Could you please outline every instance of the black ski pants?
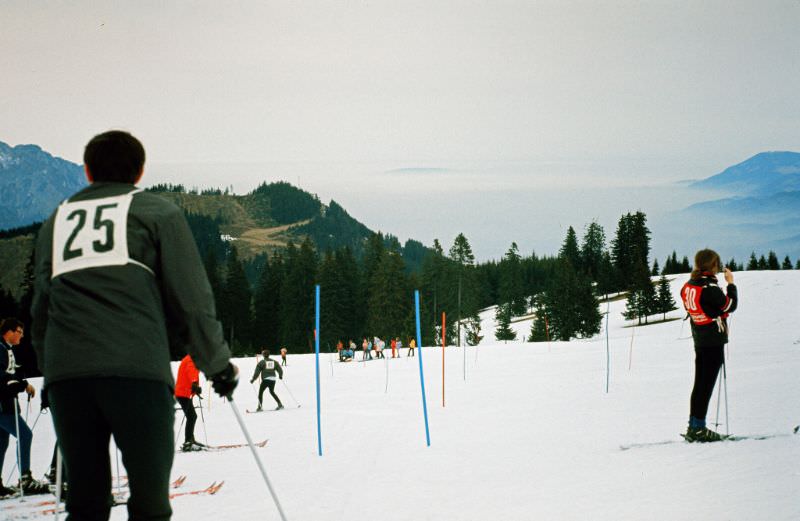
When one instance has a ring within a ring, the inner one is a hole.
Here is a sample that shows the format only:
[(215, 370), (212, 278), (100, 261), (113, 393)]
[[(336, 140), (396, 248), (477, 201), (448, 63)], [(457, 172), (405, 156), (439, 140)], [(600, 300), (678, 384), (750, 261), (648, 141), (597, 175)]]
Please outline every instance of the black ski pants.
[(48, 387), (54, 425), (70, 481), (66, 505), (67, 521), (108, 521), (112, 502), (111, 490), (112, 480), (109, 444), (112, 434), (121, 453), (130, 488), (130, 494), (127, 504), (129, 521), (169, 520), (172, 513), (169, 501), (169, 479), (174, 456), (174, 402), (171, 390), (165, 383), (148, 380), (109, 377), (79, 379), (50, 383)]
[(264, 390), (268, 388), (271, 395), (278, 405), (282, 405), (280, 400), (274, 391), (276, 381), (269, 379), (263, 379), (260, 384), (258, 397), (259, 405), (261, 405), (263, 396)]
[(177, 397), (178, 402), (185, 415), (186, 420), (185, 433), (185, 442), (189, 442), (194, 441), (194, 430), (197, 418), (197, 414), (194, 408), (192, 400), (190, 398), (182, 397)]
[(724, 345), (711, 346), (695, 347), (696, 358), (695, 359), (695, 375), (693, 389), (691, 394), (690, 409), (690, 416), (703, 420), (706, 418), (708, 407), (714, 388), (718, 374), (724, 360)]

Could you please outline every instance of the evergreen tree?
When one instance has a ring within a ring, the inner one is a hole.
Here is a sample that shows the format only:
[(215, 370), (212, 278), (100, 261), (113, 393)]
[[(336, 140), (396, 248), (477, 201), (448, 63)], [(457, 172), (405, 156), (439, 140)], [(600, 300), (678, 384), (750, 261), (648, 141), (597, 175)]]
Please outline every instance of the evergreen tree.
[(472, 316), (478, 311), (475, 279), (474, 272), (474, 256), (467, 238), (461, 233), (459, 233), (450, 249), (449, 255), (451, 260), (454, 261), (457, 274), (457, 303), (456, 307), (457, 329), (457, 342), (459, 346), (461, 337), (460, 328), (461, 321), (463, 316)]
[(360, 286), (360, 279), (357, 262), (352, 252), (349, 247), (344, 247), (336, 251), (335, 258), (338, 272), (342, 280), (342, 301), (340, 307), (344, 316), (344, 326), (345, 334), (348, 339), (356, 339), (361, 336), (364, 328), (363, 322), (358, 322), (360, 314), (356, 311), (359, 307), (358, 297), (361, 293)]
[(546, 316), (546, 312), (544, 294), (540, 294), (533, 297), (533, 305), (535, 312), (535, 316), (532, 322), (529, 340), (531, 342), (538, 342), (549, 341), (548, 322)]
[(656, 258), (654, 261), (653, 267), (651, 271), (651, 275), (653, 276), (657, 276), (660, 274), (658, 261)]
[(517, 245), (514, 241), (500, 264), (500, 282), (499, 299), (501, 304), (510, 304), (509, 313), (513, 316), (523, 315), (528, 307), (523, 289), (522, 272), (519, 253)]
[(553, 339), (567, 341), (576, 336), (588, 337), (599, 332), (601, 317), (598, 308), (598, 301), (592, 290), (591, 283), (587, 276), (579, 277), (567, 258), (560, 257), (551, 288), (546, 292), (545, 303), (545, 313), (549, 320), (549, 330)]
[(680, 264), (678, 273), (690, 273), (692, 270), (692, 266), (687, 256), (684, 256)]
[(271, 261), (267, 262), (262, 269), (254, 298), (254, 341), (256, 347), (265, 347), (275, 350), (281, 347), (280, 327), (281, 307), (281, 289), (283, 284), (284, 274), (283, 258), (276, 252)]
[(790, 259), (788, 255), (784, 258), (781, 268), (781, 269), (786, 270), (791, 270), (792, 268), (792, 264)]
[(795, 268), (796, 270), (800, 270), (800, 258), (798, 258), (797, 262), (796, 260)]
[(603, 260), (603, 256), (605, 252), (605, 235), (603, 227), (599, 225), (595, 220), (587, 226), (584, 236), (580, 254), (581, 264), (585, 273), (589, 275), (590, 279), (599, 283)]
[(575, 232), (572, 226), (568, 226), (567, 234), (559, 252), (559, 256), (567, 259), (576, 271), (581, 271), (581, 264), (580, 253), (578, 248), (577, 237)]
[(767, 265), (767, 269), (772, 270), (780, 270), (780, 265), (776, 253), (773, 251), (769, 251), (768, 256)]
[(611, 259), (609, 252), (606, 250), (603, 254), (597, 278), (597, 294), (607, 295), (615, 290), (614, 268)]
[(737, 264), (734, 258), (731, 258), (725, 266), (729, 268), (732, 271), (741, 271), (741, 267)]
[(232, 248), (228, 256), (225, 279), (221, 302), (222, 308), (218, 311), (233, 353), (240, 356), (252, 354), (252, 330), (251, 291), (241, 262), (238, 257), (236, 249)]
[(293, 352), (311, 352), (313, 348), (313, 335), (315, 312), (314, 283), (316, 279), (317, 261), (315, 251), (307, 238), (298, 250), (291, 242), (286, 248), (286, 272), (280, 292), (281, 296), (281, 344)]
[(756, 257), (755, 252), (752, 252), (747, 265), (747, 270), (749, 271), (758, 270), (758, 261)]
[(481, 322), (478, 315), (472, 315), (466, 320), (465, 327), (466, 332), (465, 335), (465, 339), (468, 346), (477, 346), (483, 338), (481, 334)]
[(319, 267), (318, 282), (320, 286), (320, 341), (334, 344), (339, 341), (346, 342), (346, 325), (345, 321), (347, 316), (344, 307), (346, 303), (346, 296), (345, 281), (343, 275), (339, 270), (339, 266), (332, 251), (327, 250)]
[(392, 249), (383, 256), (370, 281), (369, 292), (369, 312), (367, 322), (368, 334), (384, 339), (400, 335), (405, 328), (410, 302), (404, 262), (400, 253), (397, 249)]
[(510, 328), (511, 312), (511, 303), (505, 303), (497, 306), (495, 317), (497, 325), (495, 332), (495, 336), (496, 340), (500, 340), (507, 341), (516, 339), (516, 332)]
[(440, 336), (436, 331), (446, 299), (447, 261), (444, 256), (442, 247), (438, 239), (434, 239), (433, 251), (424, 257), (420, 277), (422, 286), (421, 291), (420, 313), (422, 340), (425, 345), (433, 345)]
[(766, 259), (764, 255), (763, 254), (759, 257), (757, 267), (758, 270), (767, 270), (768, 268), (768, 264)]
[(657, 312), (661, 312), (663, 316), (662, 320), (666, 320), (666, 313), (678, 309), (672, 296), (669, 282), (663, 274), (658, 281), (658, 288), (656, 302), (657, 300)]

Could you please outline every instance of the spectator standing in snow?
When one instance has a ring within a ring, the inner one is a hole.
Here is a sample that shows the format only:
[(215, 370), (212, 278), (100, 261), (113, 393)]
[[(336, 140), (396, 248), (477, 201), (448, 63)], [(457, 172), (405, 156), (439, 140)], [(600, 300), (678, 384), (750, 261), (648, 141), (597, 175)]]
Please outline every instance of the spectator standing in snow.
[[(32, 432), (20, 414), (17, 398), (18, 393), (25, 392), (29, 398), (35, 397), (35, 388), (23, 378), (22, 367), (16, 363), (14, 348), (19, 345), (24, 334), (23, 323), (15, 318), (6, 318), (0, 325), (0, 470), (2, 470), (5, 454), (9, 445), (9, 437), (18, 435), (21, 475), (18, 485), (26, 495), (48, 493), (49, 489), (46, 483), (35, 480), (32, 476), (30, 468), (30, 457), (32, 438)], [(4, 486), (0, 477), (0, 497), (5, 497), (17, 493), (14, 489)]]
[(412, 338), (409, 343), (409, 346), (407, 356), (411, 357), (415, 356), (416, 340)]
[(186, 355), (182, 360), (179, 366), (174, 394), (186, 418), (185, 435), (185, 440), (181, 450), (186, 452), (191, 451), (201, 450), (205, 446), (194, 439), (194, 430), (197, 418), (193, 403), (193, 395), (201, 396), (202, 390), (199, 384), (199, 372), (191, 359), (190, 355)]
[(283, 371), (280, 365), (270, 358), (270, 351), (265, 349), (262, 353), (263, 358), (257, 364), (251, 380), (251, 385), (259, 376), (261, 379), (258, 395), (258, 404), (257, 411), (262, 411), (262, 402), (264, 390), (268, 388), (271, 395), (278, 405), (276, 411), (284, 408), (274, 389), (276, 382), (276, 376), (283, 380)]
[(724, 346), (728, 341), (727, 315), (735, 310), (738, 303), (738, 293), (734, 281), (733, 273), (728, 268), (724, 268), (724, 275), (727, 285), (725, 293), (717, 285), (717, 275), (722, 267), (719, 255), (713, 250), (705, 249), (696, 252), (694, 267), (690, 279), (681, 289), (681, 299), (690, 319), (695, 352), (695, 368), (694, 383), (691, 395), (689, 424), (685, 437), (689, 442), (707, 442), (720, 441), (723, 437), (706, 427), (706, 414), (720, 368), (724, 362)]
[(392, 353), (392, 358), (396, 358), (397, 350), (397, 339), (393, 337), (390, 344)]
[(281, 347), (280, 351), (281, 357), (281, 365), (286, 366), (287, 364), (287, 350), (285, 347)]
[(169, 352), (188, 352), (221, 396), (231, 397), (238, 381), (238, 369), (233, 365), (216, 316), (212, 291), (196, 245), (182, 210), (162, 197), (135, 188), (143, 173), (146, 152), (139, 141), (127, 132), (111, 131), (95, 136), (84, 149), (84, 167), (90, 185), (62, 203), (40, 229), (36, 245), (34, 296), (31, 310), (33, 343), (48, 392), (54, 425), (70, 481), (66, 507), (70, 519), (108, 520), (110, 513), (111, 473), (108, 442), (113, 435), (126, 467), (130, 492), (127, 506), (129, 519), (169, 519), (172, 513), (169, 501), (170, 473), (174, 456), (174, 405)]

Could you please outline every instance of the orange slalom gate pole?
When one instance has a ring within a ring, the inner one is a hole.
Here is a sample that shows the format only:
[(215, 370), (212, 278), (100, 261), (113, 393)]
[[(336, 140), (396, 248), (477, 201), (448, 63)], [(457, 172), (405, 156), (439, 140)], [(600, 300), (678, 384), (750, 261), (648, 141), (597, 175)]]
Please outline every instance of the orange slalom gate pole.
[(446, 332), (446, 314), (444, 311), (442, 314), (442, 402), (444, 408), (445, 406), (445, 354)]

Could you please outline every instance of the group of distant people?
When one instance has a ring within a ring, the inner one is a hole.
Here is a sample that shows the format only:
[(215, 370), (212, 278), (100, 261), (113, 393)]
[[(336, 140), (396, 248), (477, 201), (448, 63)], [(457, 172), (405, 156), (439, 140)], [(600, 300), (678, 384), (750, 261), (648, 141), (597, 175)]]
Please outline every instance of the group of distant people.
[[(371, 340), (364, 336), (361, 343), (362, 361), (385, 358), (383, 352), (386, 347), (386, 342), (378, 337), (373, 337)], [(340, 362), (345, 362), (352, 361), (355, 357), (357, 346), (353, 340), (349, 339), (346, 345), (340, 339), (337, 343), (337, 351)], [(391, 358), (399, 358), (403, 347), (403, 343), (399, 336), (390, 340)], [(415, 356), (416, 340), (412, 338), (408, 343), (407, 356), (411, 357)]]
[[(170, 347), (189, 354), (181, 362), (175, 394), (187, 418), (186, 444), (195, 445), (192, 397), (200, 395), (199, 370), (205, 372), (219, 396), (231, 398), (240, 378), (216, 316), (212, 290), (182, 209), (167, 200), (136, 188), (144, 169), (145, 153), (140, 141), (125, 131), (109, 131), (94, 137), (85, 147), (84, 166), (90, 185), (63, 202), (40, 228), (36, 247), (31, 336), (39, 368), (44, 377), (42, 409), (49, 406), (70, 486), (65, 507), (71, 519), (108, 519), (111, 510), (109, 440), (113, 436), (125, 462), (130, 492), (127, 507), (131, 519), (169, 519), (172, 513), (169, 498), (169, 478), (174, 456), (174, 384), (170, 369)], [(713, 250), (698, 251), (690, 281), (681, 290), (682, 301), (691, 319), (696, 356), (687, 441), (717, 441), (722, 437), (706, 427), (705, 418), (710, 397), (722, 363), (728, 331), (726, 316), (737, 307), (737, 293), (732, 274)], [(6, 318), (0, 326), (0, 470), (12, 435), (18, 438), (19, 489), (28, 494), (42, 493), (49, 488), (32, 477), (30, 466), (31, 430), (20, 416), (18, 394), (36, 395), (16, 360), (14, 350), (25, 332), (21, 321)], [(284, 376), (281, 367), (265, 349), (250, 382), (260, 378), (259, 408), (264, 389), (269, 389), (279, 408), (283, 406), (274, 391), (275, 379)], [(385, 342), (377, 337), (362, 340), (363, 359), (384, 358)], [(352, 360), (357, 349), (354, 341), (337, 345), (341, 361)], [(404, 344), (396, 337), (389, 342), (395, 358)], [(728, 287), (724, 293), (718, 286), (716, 275), (722, 271)], [(416, 342), (411, 338), (406, 356), (414, 356)], [(0, 481), (0, 494), (17, 492)]]

